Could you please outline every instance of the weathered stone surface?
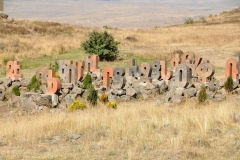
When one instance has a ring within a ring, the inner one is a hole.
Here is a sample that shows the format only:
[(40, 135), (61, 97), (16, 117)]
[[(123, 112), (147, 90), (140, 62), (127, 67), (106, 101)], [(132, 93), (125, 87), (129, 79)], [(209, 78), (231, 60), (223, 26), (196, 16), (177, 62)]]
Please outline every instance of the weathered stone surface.
[(209, 99), (211, 99), (215, 97), (216, 93), (211, 91), (209, 91), (207, 90), (206, 92)]
[(189, 67), (185, 64), (181, 64), (177, 66), (175, 73), (175, 85), (178, 87), (187, 87), (188, 83), (189, 84), (191, 77), (191, 73)]
[(81, 88), (80, 88), (76, 85), (75, 85), (70, 93), (71, 94), (73, 94), (82, 95), (85, 90)]
[(15, 96), (9, 101), (10, 105), (11, 106), (20, 107), (20, 96)]
[(174, 104), (179, 104), (183, 102), (184, 101), (184, 97), (179, 95), (174, 95), (171, 100)]
[(122, 89), (119, 89), (117, 92), (118, 97), (119, 96), (126, 95), (126, 91)]
[(215, 98), (214, 96), (213, 101), (218, 102), (220, 102), (226, 99), (226, 95), (215, 95)]
[(0, 101), (3, 101), (5, 98), (5, 87), (1, 85), (0, 88)]
[(131, 100), (131, 97), (126, 95), (124, 95), (120, 97), (120, 101), (121, 100), (125, 102), (127, 102)]
[(191, 88), (184, 90), (184, 97), (189, 98), (194, 97), (197, 93), (197, 89), (195, 88)]
[(134, 88), (128, 88), (126, 91), (126, 95), (132, 97), (136, 95), (136, 92)]
[(111, 95), (111, 93), (108, 97), (108, 100), (111, 101), (116, 101), (117, 100), (117, 96), (115, 95)]
[(77, 94), (68, 94), (62, 99), (66, 102), (67, 106), (70, 106), (75, 100), (77, 96)]
[(46, 106), (50, 108), (52, 107), (52, 96), (50, 94), (46, 94), (40, 95), (40, 94), (36, 96), (34, 96), (36, 95), (32, 96), (33, 100), (34, 101), (36, 105), (41, 106)]
[(20, 80), (20, 83), (22, 87), (27, 87), (30, 83), (31, 79), (26, 79), (24, 78)]
[(24, 111), (30, 111), (28, 110), (35, 112), (38, 108), (38, 107), (33, 100), (33, 96), (37, 97), (40, 95), (37, 93), (31, 92), (27, 92), (24, 94), (22, 94), (20, 98), (21, 98), (21, 102), (22, 108)]
[(14, 81), (13, 83), (12, 81), (12, 86), (15, 86), (20, 87), (21, 83), (20, 85), (20, 81)]
[(9, 78), (7, 78), (3, 80), (3, 83), (4, 87), (10, 87), (12, 83), (12, 80)]
[(64, 88), (71, 89), (73, 88), (73, 84), (71, 83), (62, 83), (62, 87), (60, 88)]
[(178, 88), (176, 88), (174, 95), (180, 96), (184, 96), (183, 95), (184, 88), (180, 87)]

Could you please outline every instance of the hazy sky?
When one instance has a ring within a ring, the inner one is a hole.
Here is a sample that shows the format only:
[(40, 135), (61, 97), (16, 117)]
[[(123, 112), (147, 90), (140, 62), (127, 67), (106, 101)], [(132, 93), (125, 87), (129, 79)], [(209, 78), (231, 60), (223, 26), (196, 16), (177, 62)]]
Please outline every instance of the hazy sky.
[(162, 26), (172, 24), (182, 23), (185, 19), (190, 17), (195, 18), (202, 16), (207, 16), (210, 14), (217, 14), (224, 10), (230, 10), (240, 5), (240, 0), (66, 0), (5, 0), (5, 13), (9, 14), (9, 16), (15, 18), (43, 20), (46, 21), (54, 21), (63, 23), (67, 23), (85, 26), (96, 26), (101, 27), (105, 25), (121, 28), (147, 28), (145, 27), (151, 28), (155, 26)]

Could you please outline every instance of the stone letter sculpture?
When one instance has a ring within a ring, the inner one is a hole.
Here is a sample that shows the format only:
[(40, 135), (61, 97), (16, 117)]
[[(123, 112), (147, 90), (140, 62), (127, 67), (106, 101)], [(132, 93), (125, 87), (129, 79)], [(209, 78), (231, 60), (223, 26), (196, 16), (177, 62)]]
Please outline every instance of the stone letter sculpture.
[(151, 75), (152, 71), (152, 67), (150, 63), (145, 62), (144, 61), (140, 67), (141, 75), (141, 81), (145, 83), (148, 82), (150, 82), (151, 84), (152, 80)]
[(231, 58), (227, 60), (226, 65), (225, 78), (227, 79), (230, 75), (234, 81), (239, 82), (239, 64), (238, 60), (234, 58)]
[(172, 71), (167, 71), (167, 62), (165, 61), (160, 61), (161, 69), (161, 79), (166, 80), (168, 80), (172, 77), (173, 73)]
[(135, 59), (131, 59), (130, 61), (129, 72), (129, 76), (133, 77), (137, 78), (135, 77), (140, 77), (141, 73), (140, 74), (139, 66), (136, 66), (135, 63)]
[(199, 64), (196, 70), (196, 73), (201, 77), (203, 82), (208, 82), (210, 78), (214, 75), (215, 71), (215, 67), (211, 64), (210, 64), (208, 60), (205, 62), (201, 62), (203, 63)]
[(191, 73), (189, 67), (185, 64), (181, 64), (176, 68), (175, 75), (175, 85), (179, 87), (185, 88), (189, 83), (191, 78)]
[(23, 75), (19, 73), (19, 71), (22, 67), (19, 62), (20, 61), (8, 61), (7, 66), (6, 64), (6, 69), (9, 69), (10, 71), (6, 73), (6, 78), (23, 78)]
[(53, 70), (49, 70), (48, 73), (48, 85), (47, 92), (53, 94), (58, 93), (60, 91), (61, 87), (61, 83), (59, 79), (57, 78), (55, 78), (55, 71)]
[(36, 77), (38, 80), (39, 78), (42, 84), (47, 84), (48, 78), (48, 70), (45, 68), (38, 68), (38, 70), (36, 72)]
[(190, 63), (190, 61), (194, 62), (195, 58), (195, 54), (192, 52), (187, 51), (187, 52), (184, 53), (182, 57), (182, 64), (186, 64), (188, 62), (185, 60), (189, 60)]
[(67, 67), (65, 68), (66, 72), (66, 78), (64, 82), (66, 83), (70, 83), (77, 84), (78, 78), (78, 70), (76, 66), (76, 65), (77, 64), (72, 61), (68, 61), (67, 63)]
[(161, 68), (160, 61), (154, 61), (152, 64), (152, 74), (151, 75), (152, 79), (154, 79), (158, 80), (159, 79), (161, 75), (160, 70), (161, 72)]
[(172, 70), (175, 70), (176, 68), (181, 62), (180, 54), (175, 54), (175, 57), (171, 59), (171, 64)]
[(105, 88), (109, 88), (110, 86), (110, 78), (112, 78), (114, 73), (114, 68), (112, 67), (108, 67), (104, 69), (103, 78), (103, 85)]
[(98, 64), (100, 61), (100, 60), (99, 56), (95, 55), (90, 55), (92, 56), (87, 56), (86, 59), (86, 66), (87, 72), (91, 72), (89, 71), (94, 72), (100, 72), (100, 70), (98, 66)]
[(114, 71), (114, 75), (112, 81), (113, 79), (113, 85), (112, 83), (113, 88), (117, 89), (121, 89), (125, 86), (126, 80), (124, 76), (125, 76), (125, 69), (123, 68), (115, 68)]

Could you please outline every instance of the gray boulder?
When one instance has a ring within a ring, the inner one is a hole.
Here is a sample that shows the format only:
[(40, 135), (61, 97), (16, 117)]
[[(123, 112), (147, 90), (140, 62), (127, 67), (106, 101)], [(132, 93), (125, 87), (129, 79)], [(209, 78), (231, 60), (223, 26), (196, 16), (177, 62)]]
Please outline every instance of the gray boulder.
[(189, 98), (196, 96), (197, 92), (197, 89), (195, 88), (189, 88), (183, 91), (184, 95), (184, 97)]

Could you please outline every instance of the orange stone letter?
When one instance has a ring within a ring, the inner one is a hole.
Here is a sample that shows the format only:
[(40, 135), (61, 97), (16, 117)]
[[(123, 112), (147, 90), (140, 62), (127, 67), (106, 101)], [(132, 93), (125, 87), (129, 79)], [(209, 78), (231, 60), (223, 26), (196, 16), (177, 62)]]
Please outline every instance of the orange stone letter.
[(239, 64), (238, 60), (234, 59), (235, 58), (231, 58), (227, 60), (226, 65), (226, 69), (225, 76), (226, 80), (230, 75), (233, 79), (233, 80), (238, 82), (239, 78), (239, 70), (238, 68)]
[(19, 73), (19, 71), (22, 67), (19, 62), (20, 61), (8, 61), (7, 65), (6, 66), (7, 69), (11, 69), (10, 70), (7, 74), (6, 72), (6, 78), (23, 78), (23, 75)]
[(104, 69), (103, 78), (103, 85), (106, 89), (107, 88), (110, 86), (110, 77), (111, 79), (114, 75), (114, 68), (113, 67), (109, 67)]
[(47, 88), (48, 93), (50, 93), (54, 94), (60, 91), (61, 87), (61, 83), (59, 79), (57, 78), (55, 78), (55, 71), (53, 70), (49, 70), (48, 73), (48, 90)]
[(173, 73), (172, 71), (167, 71), (167, 62), (165, 61), (160, 61), (161, 69), (161, 79), (166, 80), (168, 80), (172, 77)]

